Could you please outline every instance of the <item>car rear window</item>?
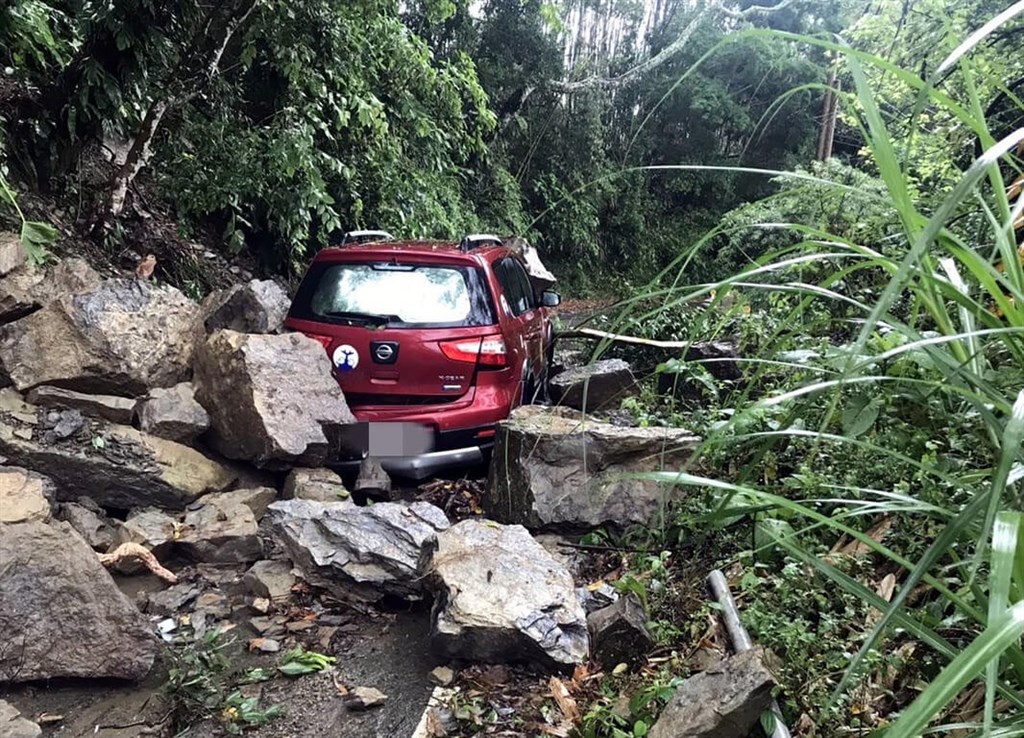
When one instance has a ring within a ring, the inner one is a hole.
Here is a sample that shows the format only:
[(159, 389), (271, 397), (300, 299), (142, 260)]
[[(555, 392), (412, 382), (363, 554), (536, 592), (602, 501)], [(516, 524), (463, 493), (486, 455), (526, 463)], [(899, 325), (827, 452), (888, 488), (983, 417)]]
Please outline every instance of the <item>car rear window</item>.
[(409, 265), (354, 263), (314, 264), (299, 290), (291, 313), (297, 318), (332, 322), (375, 320), (382, 324), (404, 326), (442, 326), (446, 327), (488, 325), (495, 323), (484, 277), (476, 268), (438, 265)]

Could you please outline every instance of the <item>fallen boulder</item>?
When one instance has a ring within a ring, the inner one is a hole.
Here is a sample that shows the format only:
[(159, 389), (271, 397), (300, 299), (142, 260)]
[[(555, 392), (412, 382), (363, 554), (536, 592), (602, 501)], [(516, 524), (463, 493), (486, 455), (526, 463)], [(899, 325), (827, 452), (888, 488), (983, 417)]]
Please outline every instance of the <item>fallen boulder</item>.
[(227, 458), (248, 460), (263, 466), (299, 465), (320, 467), (328, 457), (339, 449), (342, 426), (356, 422), (338, 385), (332, 376), (331, 364), (321, 344), (299, 333), (276, 335), (252, 335), (223, 330), (212, 334), (197, 351), (194, 380), (197, 398), (211, 416), (210, 442)]
[(21, 716), (20, 711), (8, 702), (0, 699), (0, 737), (5, 738), (36, 738), (43, 733), (39, 725)]
[(524, 661), (557, 668), (568, 668), (588, 660), (589, 636), (584, 612), (577, 599), (572, 577), (567, 570), (520, 526), (502, 526), (486, 521), (470, 519), (461, 522), (438, 534), (422, 563), (435, 594), (431, 639), (434, 649), (446, 658), (488, 662)]
[(57, 509), (56, 518), (68, 523), (86, 542), (93, 549), (102, 552), (108, 551), (113, 545), (116, 537), (114, 524), (92, 500), (86, 497), (82, 497), (76, 502), (70, 502), (60, 503)]
[(191, 443), (210, 427), (210, 418), (207, 412), (196, 400), (193, 385), (187, 381), (168, 388), (156, 388), (150, 391), (148, 395), (139, 405), (138, 412), (139, 426), (144, 432), (170, 440), (187, 444)]
[(289, 473), (285, 481), (283, 489), (283, 498), (288, 499), (301, 499), (328, 502), (335, 502), (350, 499), (349, 491), (345, 488), (342, 478), (332, 470), (325, 468), (310, 469), (306, 468), (296, 468)]
[(563, 371), (550, 379), (549, 384), (552, 400), (555, 404), (582, 410), (610, 409), (617, 406), (622, 399), (638, 392), (638, 386), (629, 364), (621, 359), (606, 359)]
[(600, 422), (568, 408), (522, 406), (500, 423), (484, 503), (485, 509), (500, 522), (521, 524), (533, 529), (555, 527), (586, 529), (607, 525), (649, 524), (674, 489), (651, 480), (628, 478), (632, 475), (663, 470), (681, 470), (701, 440), (684, 429), (620, 427)]
[(33, 520), (46, 521), (51, 517), (50, 501), (54, 496), (54, 485), (50, 479), (40, 474), (16, 467), (0, 466), (0, 523), (15, 523)]
[(409, 599), (421, 599), (422, 591), (418, 569), (421, 557), (435, 541), (437, 533), (448, 528), (448, 520), (439, 508), (424, 502), (409, 504), (381, 503), (362, 508), (346, 502), (319, 502), (295, 499), (276, 502), (267, 509), (273, 534), (307, 581), (329, 590), (339, 599), (377, 601), (389, 594)]
[(213, 563), (248, 563), (258, 560), (262, 555), (262, 546), (258, 536), (257, 521), (251, 508), (240, 497), (227, 494), (203, 497), (197, 508), (187, 511), (181, 533), (177, 542), (187, 555), (195, 561)]
[(103, 507), (126, 510), (141, 507), (183, 508), (187, 503), (206, 492), (224, 490), (236, 479), (236, 473), (189, 447), (142, 433), (131, 427), (107, 424), (94, 420), (71, 437), (60, 439), (38, 432), (34, 408), (7, 395), (0, 398), (0, 454), (8, 458), (8, 462), (48, 475), (56, 483), (58, 501), (73, 501), (85, 495)]
[(24, 265), (14, 269), (0, 280), (0, 325), (23, 318), (63, 295), (74, 294), (100, 285), (101, 277), (82, 259), (74, 258), (62, 260), (52, 267), (45, 269)]
[(136, 400), (119, 396), (82, 393), (51, 386), (43, 385), (32, 390), (25, 396), (28, 402), (40, 407), (70, 410), (76, 410), (85, 416), (100, 418), (117, 424), (131, 424), (135, 414)]
[(63, 677), (140, 679), (150, 672), (158, 647), (145, 618), (117, 587), (90, 547), (66, 523), (50, 524), (32, 521), (6, 525), (0, 538), (0, 557), (5, 569), (0, 581), (0, 630), (4, 635), (0, 648), (0, 681), (25, 682)]
[(642, 603), (633, 595), (618, 598), (613, 604), (587, 615), (587, 623), (591, 635), (592, 653), (598, 663), (611, 670), (622, 663), (632, 666), (646, 662), (646, 656), (654, 644), (653, 640), (646, 627), (647, 618)]
[(750, 650), (736, 655), (727, 657), (718, 664), (689, 678), (677, 689), (649, 733), (650, 738), (744, 738), (749, 735), (761, 716), (770, 707), (775, 680), (764, 665), (759, 650)]
[(60, 297), (30, 315), (0, 328), (0, 359), (15, 386), (23, 391), (46, 383), (78, 391), (135, 396), (151, 388), (171, 385), (188, 378), (197, 332), (197, 306), (174, 287), (155, 287), (144, 281), (124, 279), (109, 279), (86, 291)]
[(258, 334), (277, 333), (281, 328), (290, 308), (290, 300), (284, 289), (273, 280), (252, 280), (210, 294), (204, 301), (201, 308), (202, 320), (206, 332), (211, 333), (225, 329), (243, 333)]

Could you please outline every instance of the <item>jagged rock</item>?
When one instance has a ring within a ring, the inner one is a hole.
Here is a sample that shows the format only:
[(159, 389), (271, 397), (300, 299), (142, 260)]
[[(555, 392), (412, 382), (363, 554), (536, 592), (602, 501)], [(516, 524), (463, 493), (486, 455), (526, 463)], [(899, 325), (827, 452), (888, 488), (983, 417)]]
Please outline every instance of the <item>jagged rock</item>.
[(431, 642), (436, 651), (446, 658), (488, 662), (527, 661), (550, 667), (565, 668), (588, 660), (589, 640), (585, 614), (577, 599), (572, 578), (568, 571), (520, 526), (504, 526), (470, 518), (438, 534), (432, 551), (424, 555), (423, 564), (435, 593)]
[(207, 495), (199, 500), (197, 504), (216, 504), (222, 507), (237, 504), (244, 505), (252, 511), (254, 518), (258, 522), (263, 518), (269, 505), (273, 503), (278, 497), (277, 490), (271, 487), (252, 487)]
[(159, 592), (149, 594), (146, 598), (144, 611), (149, 614), (164, 617), (172, 616), (180, 612), (194, 601), (202, 593), (198, 584), (190, 582), (182, 582)]
[(52, 481), (40, 474), (16, 467), (0, 466), (0, 523), (15, 523), (32, 520), (41, 521), (49, 520), (51, 513), (50, 500), (54, 495), (54, 487)]
[(361, 507), (343, 502), (319, 502), (304, 500), (277, 501), (267, 509), (273, 534), (307, 581), (330, 590), (339, 599), (375, 601), (388, 594), (418, 600), (422, 595), (418, 568), (421, 555), (434, 543), (437, 533), (448, 528), (447, 518), (439, 508), (424, 502), (410, 504), (382, 503)]
[(59, 505), (57, 512), (57, 517), (71, 525), (76, 531), (93, 549), (104, 552), (110, 549), (114, 544), (116, 535), (114, 525), (102, 512), (100, 508), (89, 498), (79, 498), (78, 502), (66, 502)]
[(197, 306), (175, 288), (131, 279), (109, 279), (86, 291), (60, 297), (30, 315), (0, 328), (0, 359), (15, 386), (23, 391), (42, 384), (51, 384), (78, 391), (134, 396), (146, 392), (149, 388), (169, 386), (187, 378), (198, 329)]
[(202, 498), (200, 506), (186, 513), (181, 535), (178, 540), (180, 547), (192, 558), (197, 561), (220, 563), (247, 563), (259, 559), (262, 554), (262, 546), (258, 537), (258, 525), (253, 511), (239, 496), (226, 493), (219, 495), (212, 495)]
[(379, 499), (390, 499), (392, 490), (392, 482), (390, 477), (379, 462), (369, 458), (365, 458), (361, 461), (354, 491)]
[(687, 679), (675, 692), (650, 732), (650, 738), (677, 738), (682, 735), (691, 738), (744, 738), (749, 735), (763, 712), (769, 708), (774, 681), (772, 674), (764, 667), (759, 650), (750, 650), (724, 659), (718, 664)]
[(118, 424), (130, 424), (135, 416), (136, 400), (118, 396), (81, 393), (56, 387), (43, 385), (32, 390), (25, 396), (28, 402), (39, 407), (75, 410), (86, 416), (101, 418)]
[(638, 387), (629, 364), (621, 359), (607, 359), (567, 370), (551, 378), (549, 384), (553, 402), (569, 407), (591, 411), (599, 409), (608, 409), (617, 405), (625, 397), (637, 393)]
[(335, 502), (350, 499), (349, 491), (344, 487), (343, 480), (338, 474), (327, 468), (310, 469), (304, 468), (296, 468), (291, 471), (286, 478), (283, 490), (284, 499), (302, 499), (329, 502)]
[(4, 635), (0, 647), (0, 681), (22, 682), (65, 677), (142, 679), (150, 670), (158, 647), (145, 618), (121, 592), (89, 546), (65, 523), (49, 524), (33, 521), (7, 525), (0, 537), (0, 561), (4, 562), (4, 576), (0, 577), (0, 630)]
[(207, 334), (224, 329), (245, 333), (256, 334), (276, 333), (280, 330), (290, 308), (290, 300), (284, 289), (273, 280), (254, 280), (210, 294), (204, 301), (202, 307), (202, 321)]
[(516, 409), (507, 420), (500, 423), (484, 503), (485, 509), (500, 522), (523, 524), (531, 528), (558, 527), (585, 529), (606, 525), (649, 524), (674, 488), (654, 481), (626, 478), (622, 475), (682, 469), (701, 440), (684, 429), (619, 427), (600, 422), (567, 408), (526, 406)]
[[(128, 542), (137, 543), (148, 549), (159, 559), (165, 559), (170, 553), (177, 536), (178, 523), (176, 519), (157, 509), (143, 509), (134, 512), (118, 525), (116, 532), (116, 545)], [(133, 572), (141, 570), (143, 566), (131, 564), (128, 571)]]
[(21, 716), (19, 710), (5, 700), (0, 700), (0, 738), (36, 738), (41, 735), (42, 731), (39, 725)]
[(268, 599), (272, 602), (279, 602), (287, 600), (290, 596), (292, 586), (297, 582), (296, 578), (292, 571), (291, 562), (276, 560), (257, 561), (243, 576), (243, 581), (250, 592), (256, 596)]
[(139, 404), (138, 415), (140, 428), (150, 434), (181, 443), (191, 443), (210, 427), (210, 417), (204, 408), (196, 401), (193, 385), (187, 381), (168, 388), (156, 388), (150, 391), (147, 398)]
[(35, 432), (36, 426), (28, 421), (34, 417), (35, 407), (2, 397), (4, 390), (0, 394), (0, 455), (7, 456), (9, 463), (48, 474), (56, 484), (58, 501), (73, 501), (82, 496), (90, 497), (103, 507), (126, 510), (141, 507), (183, 508), (187, 503), (206, 492), (223, 490), (233, 482), (237, 475), (227, 467), (186, 446), (142, 433), (133, 428), (94, 421), (89, 425), (90, 432), (61, 442), (51, 441)]
[(375, 688), (358, 686), (346, 692), (342, 697), (342, 702), (347, 709), (355, 711), (360, 711), (383, 705), (387, 701), (388, 697), (386, 694)]
[(26, 265), (13, 271), (0, 279), (0, 325), (14, 321), (26, 316), (61, 296), (75, 293), (93, 288), (100, 284), (101, 278), (83, 259), (74, 258), (62, 260), (49, 269), (42, 269)]
[(11, 272), (27, 263), (27, 254), (21, 242), (18, 234), (8, 232), (0, 233), (0, 277), (4, 277)]
[(197, 398), (211, 415), (211, 444), (229, 458), (249, 460), (261, 465), (300, 464), (306, 466), (319, 466), (339, 448), (342, 427), (355, 421), (331, 372), (330, 362), (321, 344), (299, 333), (276, 335), (252, 335), (223, 330), (212, 334), (197, 351), (194, 380)]
[(647, 619), (643, 606), (634, 595), (619, 598), (612, 604), (588, 615), (587, 622), (591, 637), (592, 652), (597, 661), (610, 670), (622, 662), (632, 666), (644, 662), (647, 654), (654, 644), (646, 626)]

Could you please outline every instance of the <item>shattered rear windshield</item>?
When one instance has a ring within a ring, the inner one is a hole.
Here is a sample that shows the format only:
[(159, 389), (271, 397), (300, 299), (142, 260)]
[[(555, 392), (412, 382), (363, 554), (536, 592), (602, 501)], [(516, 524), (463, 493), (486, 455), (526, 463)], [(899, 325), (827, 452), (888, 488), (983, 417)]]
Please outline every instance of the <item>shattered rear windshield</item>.
[(494, 324), (494, 319), (486, 284), (478, 269), (452, 266), (340, 263), (314, 265), (300, 289), (292, 313), (296, 318), (337, 322), (364, 321), (387, 325), (456, 327)]

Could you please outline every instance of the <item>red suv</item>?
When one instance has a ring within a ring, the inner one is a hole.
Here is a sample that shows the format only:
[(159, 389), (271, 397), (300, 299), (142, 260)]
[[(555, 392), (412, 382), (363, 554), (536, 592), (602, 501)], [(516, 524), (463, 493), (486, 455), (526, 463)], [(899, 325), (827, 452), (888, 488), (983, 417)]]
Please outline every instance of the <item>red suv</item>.
[[(332, 360), (335, 375), (355, 416), (369, 429), (370, 443), (360, 453), (376, 456), (390, 473), (420, 479), (446, 468), (483, 462), (493, 444), (495, 425), (515, 407), (544, 394), (553, 338), (548, 309), (558, 305), (560, 296), (532, 282), (520, 252), (493, 236), (468, 236), (460, 242), (396, 241), (380, 230), (347, 233), (340, 246), (319, 251), (297, 290), (285, 326), (322, 342)], [(431, 430), (430, 443), (413, 454), (374, 452), (374, 433), (410, 427)]]

